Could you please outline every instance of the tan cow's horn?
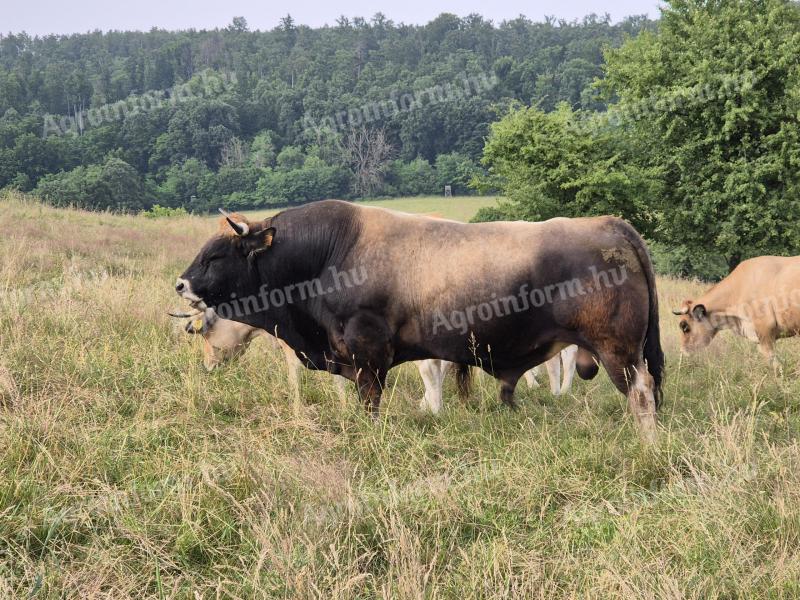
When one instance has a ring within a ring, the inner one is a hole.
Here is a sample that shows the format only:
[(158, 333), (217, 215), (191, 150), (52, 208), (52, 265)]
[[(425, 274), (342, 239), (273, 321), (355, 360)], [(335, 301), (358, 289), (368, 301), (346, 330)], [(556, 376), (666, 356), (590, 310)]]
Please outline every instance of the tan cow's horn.
[(672, 313), (675, 315), (679, 316), (683, 315), (688, 314), (688, 307), (680, 310), (674, 310), (673, 308)]
[(193, 317), (201, 313), (200, 312), (199, 310), (198, 312), (192, 313), (178, 313), (168, 312), (167, 314), (172, 317), (181, 319)]

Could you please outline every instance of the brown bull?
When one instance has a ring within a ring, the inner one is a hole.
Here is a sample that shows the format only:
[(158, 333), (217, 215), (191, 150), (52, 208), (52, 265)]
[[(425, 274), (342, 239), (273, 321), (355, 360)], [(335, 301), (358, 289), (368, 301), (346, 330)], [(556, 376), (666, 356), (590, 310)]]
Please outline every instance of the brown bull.
[(199, 308), (213, 307), (220, 315), (274, 333), (285, 341), (309, 369), (326, 369), (355, 381), (367, 408), (376, 416), (388, 368), (411, 360), (438, 359), (479, 366), (501, 381), (501, 400), (512, 406), (514, 387), (522, 374), (573, 344), (580, 346), (576, 369), (583, 378), (597, 372), (591, 357), (596, 356), (617, 388), (628, 396), (632, 411), (646, 438), (654, 436), (656, 402), (659, 396), (664, 362), (659, 339), (656, 286), (652, 266), (642, 239), (630, 225), (618, 218), (556, 219), (541, 223), (509, 222), (465, 224), (333, 201), (323, 201), (288, 210), (262, 221), (252, 222), (238, 215), (228, 215), (226, 229), (210, 239), (176, 284), (176, 292)]

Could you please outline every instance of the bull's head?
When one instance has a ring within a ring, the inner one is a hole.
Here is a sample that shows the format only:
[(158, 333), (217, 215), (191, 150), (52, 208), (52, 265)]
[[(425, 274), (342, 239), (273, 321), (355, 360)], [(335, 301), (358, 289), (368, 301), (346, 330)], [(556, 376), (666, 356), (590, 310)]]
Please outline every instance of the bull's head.
[[(175, 286), (176, 292), (196, 309), (214, 308), (223, 317), (229, 316), (224, 309), (230, 309), (230, 303), (233, 299), (251, 296), (258, 293), (261, 282), (253, 261), (271, 248), (275, 234), (275, 228), (270, 226), (269, 222), (251, 222), (241, 215), (227, 213), (221, 210), (223, 214), (218, 233), (205, 244), (190, 266), (178, 279)], [(258, 315), (245, 315), (241, 320), (254, 324), (259, 324)]]
[(682, 333), (681, 340), (681, 351), (687, 353), (692, 353), (707, 347), (717, 333), (717, 329), (714, 325), (704, 304), (695, 304), (690, 300), (685, 300), (680, 309), (671, 311), (676, 315), (680, 316), (679, 327)]

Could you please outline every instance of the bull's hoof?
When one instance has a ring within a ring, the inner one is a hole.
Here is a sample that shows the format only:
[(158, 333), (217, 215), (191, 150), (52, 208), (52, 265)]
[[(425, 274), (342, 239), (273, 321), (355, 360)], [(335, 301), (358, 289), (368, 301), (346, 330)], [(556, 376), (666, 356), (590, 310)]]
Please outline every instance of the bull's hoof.
[(519, 410), (519, 404), (512, 398), (508, 399), (503, 399), (503, 404), (511, 410), (515, 412)]

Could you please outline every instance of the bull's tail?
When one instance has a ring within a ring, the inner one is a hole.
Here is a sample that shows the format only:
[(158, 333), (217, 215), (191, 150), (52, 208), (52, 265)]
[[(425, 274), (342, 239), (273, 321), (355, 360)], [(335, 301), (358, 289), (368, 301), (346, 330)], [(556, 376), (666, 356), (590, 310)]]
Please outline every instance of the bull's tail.
[(469, 398), (471, 391), (471, 385), (472, 381), (471, 376), (471, 369), (469, 365), (463, 364), (457, 364), (455, 367), (455, 376), (458, 396), (460, 400), (464, 401)]
[(649, 293), (649, 312), (648, 323), (643, 348), (643, 356), (646, 362), (649, 373), (653, 377), (655, 385), (655, 396), (656, 408), (661, 403), (663, 392), (662, 388), (665, 365), (665, 358), (660, 341), (660, 332), (658, 302), (655, 272), (644, 240), (632, 226), (623, 220), (623, 234), (636, 252), (647, 281)]

